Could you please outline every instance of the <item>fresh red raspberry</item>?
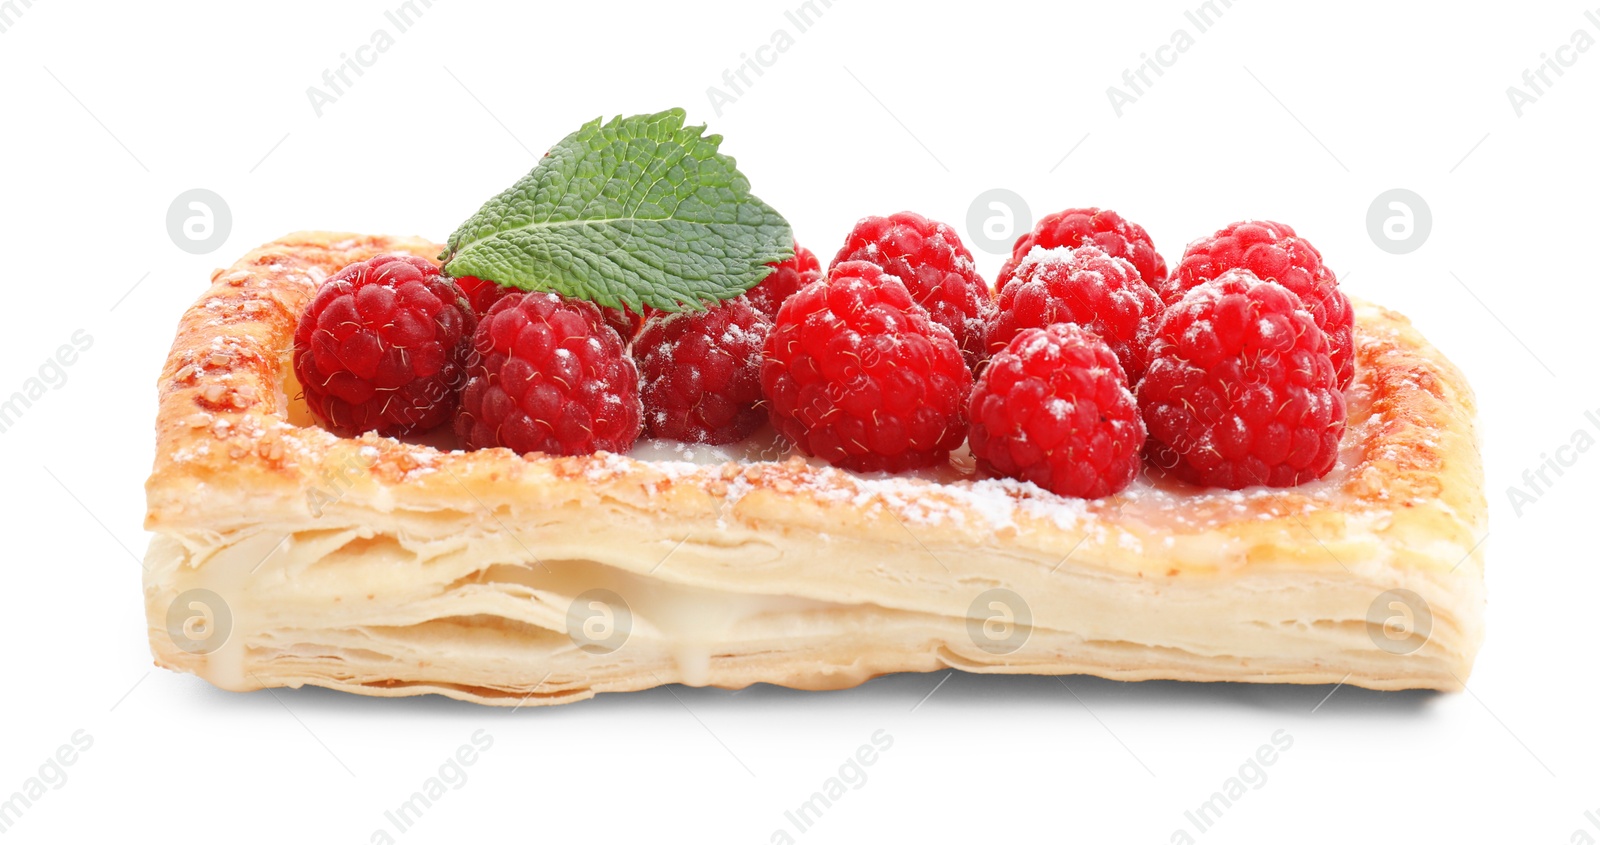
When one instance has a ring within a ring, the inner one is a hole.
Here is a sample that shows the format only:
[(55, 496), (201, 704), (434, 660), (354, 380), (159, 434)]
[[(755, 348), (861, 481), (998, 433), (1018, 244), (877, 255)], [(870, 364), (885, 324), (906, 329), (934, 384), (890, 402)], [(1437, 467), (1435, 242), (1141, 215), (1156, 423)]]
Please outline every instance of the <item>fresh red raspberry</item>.
[(1152, 462), (1184, 479), (1206, 486), (1236, 489), (1254, 485), (1289, 487), (1324, 476), (1334, 466), (1346, 423), (1346, 409), (1324, 335), (1296, 295), (1277, 283), (1262, 281), (1246, 269), (1234, 269), (1193, 289), (1165, 312), (1150, 347), (1148, 372), (1138, 388), (1138, 401), (1150, 435), (1149, 451)]
[(430, 430), (451, 418), (471, 352), (471, 337), (477, 320), (460, 290), (429, 261), (412, 255), (387, 254), (347, 266), (325, 281), (300, 317), (294, 337), (293, 366), (308, 406), (329, 430), (348, 436), (371, 430), (385, 436)]
[(774, 269), (767, 277), (745, 294), (751, 305), (771, 319), (775, 317), (783, 301), (822, 276), (819, 260), (811, 251), (795, 243), (793, 256), (788, 260), (771, 264)]
[(1055, 323), (1075, 323), (1095, 332), (1113, 349), (1130, 383), (1137, 383), (1144, 373), (1146, 346), (1164, 307), (1158, 295), (1142, 280), (1134, 266), (1123, 258), (1111, 256), (1092, 244), (1076, 248), (1032, 249), (1016, 268), (1011, 282), (1001, 289), (989, 327), (988, 350), (991, 355), (1005, 348), (1023, 329), (1045, 327)]
[(850, 470), (896, 472), (943, 463), (965, 437), (964, 405), (973, 380), (953, 335), (914, 302), (904, 284), (874, 263), (849, 261), (834, 265), (827, 280), (813, 283), (786, 301), (764, 346), (761, 382), (774, 426), (803, 451)]
[(1190, 289), (1235, 268), (1245, 268), (1261, 279), (1276, 282), (1299, 296), (1328, 339), (1329, 353), (1333, 360), (1339, 389), (1346, 388), (1354, 377), (1353, 310), (1349, 299), (1339, 290), (1334, 273), (1324, 265), (1319, 251), (1287, 225), (1268, 221), (1247, 221), (1231, 224), (1212, 235), (1189, 244), (1178, 267), (1160, 291), (1168, 305), (1175, 303)]
[(989, 288), (977, 271), (971, 255), (952, 228), (912, 212), (901, 212), (885, 217), (865, 217), (856, 224), (833, 261), (829, 271), (846, 261), (863, 260), (877, 264), (904, 284), (917, 304), (925, 308), (934, 320), (952, 331), (970, 368), (982, 359), (984, 344), (984, 324), (992, 305)]
[(476, 316), (481, 318), (500, 298), (516, 290), (491, 281), (472, 276), (463, 276), (452, 279), (465, 295)]
[(1026, 328), (991, 358), (972, 393), (969, 406), (970, 448), (984, 471), (1032, 482), (1058, 495), (1095, 499), (1122, 491), (1139, 472), (1146, 431), (1128, 383), (1111, 347), (1094, 332), (1070, 323), (1056, 323), (1044, 328)]
[(600, 450), (623, 452), (632, 446), (642, 427), (636, 368), (617, 333), (605, 325), (599, 308), (588, 301), (569, 299), (550, 292), (518, 292), (502, 297), (482, 319), (472, 340), (479, 359), (471, 366), (455, 424), (455, 431), (470, 449), (503, 446), (520, 453), (539, 452), (555, 455), (589, 454)]
[(759, 378), (763, 345), (772, 322), (742, 297), (716, 303), (707, 311), (660, 314), (649, 319), (635, 339), (632, 350), (641, 376), (645, 429), (649, 436), (693, 443), (726, 444), (746, 439), (766, 422)]
[(1065, 247), (1074, 248), (1088, 243), (1097, 246), (1108, 254), (1129, 260), (1146, 283), (1155, 289), (1167, 276), (1166, 262), (1155, 249), (1152, 240), (1144, 228), (1123, 218), (1114, 211), (1093, 208), (1063, 210), (1043, 217), (1028, 234), (1022, 236), (1015, 242), (1012, 255), (1003, 266), (996, 282), (996, 291), (1003, 290), (1017, 267), (1035, 246), (1048, 248)]

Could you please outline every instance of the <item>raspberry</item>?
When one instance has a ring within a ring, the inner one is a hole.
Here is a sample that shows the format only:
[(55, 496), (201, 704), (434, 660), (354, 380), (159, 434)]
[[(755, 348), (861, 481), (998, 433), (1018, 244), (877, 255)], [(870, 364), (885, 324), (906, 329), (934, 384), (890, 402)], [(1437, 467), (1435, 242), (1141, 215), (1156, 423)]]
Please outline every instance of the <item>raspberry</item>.
[(1160, 292), (1169, 306), (1182, 298), (1186, 291), (1235, 268), (1245, 268), (1261, 279), (1276, 282), (1299, 296), (1327, 337), (1329, 350), (1336, 370), (1338, 388), (1343, 389), (1351, 383), (1354, 374), (1353, 311), (1349, 299), (1338, 289), (1336, 276), (1323, 263), (1318, 251), (1286, 225), (1269, 221), (1237, 222), (1189, 245), (1178, 267)]
[(935, 321), (952, 331), (970, 368), (981, 360), (984, 344), (984, 324), (992, 307), (989, 287), (976, 270), (972, 256), (949, 225), (929, 220), (914, 212), (901, 212), (885, 217), (865, 217), (856, 224), (833, 261), (830, 271), (846, 261), (865, 260), (878, 265), (905, 285), (916, 303), (924, 307)]
[(1045, 328), (1026, 328), (992, 358), (974, 388), (969, 405), (971, 451), (984, 471), (1032, 482), (1063, 497), (1097, 498), (1120, 492), (1138, 474), (1146, 431), (1137, 406), (1113, 349), (1091, 331), (1070, 323), (1057, 323)]
[(764, 346), (761, 382), (774, 426), (803, 451), (841, 467), (858, 471), (901, 471), (943, 463), (965, 437), (964, 403), (973, 381), (953, 334), (914, 303), (911, 294), (898, 279), (873, 263), (848, 261), (834, 265), (827, 280), (813, 283), (786, 301)]
[(590, 302), (565, 298), (552, 292), (516, 292), (501, 298), (482, 319), (472, 340), (479, 359), (471, 366), (454, 429), (470, 448), (505, 446), (520, 453), (539, 452), (556, 455), (580, 455), (602, 450), (620, 452), (629, 449), (642, 429), (637, 372), (618, 334), (605, 325), (599, 308)]
[(1277, 283), (1262, 281), (1248, 270), (1235, 269), (1192, 289), (1164, 314), (1150, 347), (1148, 372), (1138, 388), (1138, 402), (1151, 437), (1149, 451), (1152, 462), (1193, 483), (1233, 489), (1254, 485), (1287, 487), (1324, 476), (1334, 465), (1346, 422), (1346, 410), (1324, 335), (1296, 295)]
[(430, 430), (450, 418), (471, 352), (471, 337), (477, 320), (459, 289), (426, 259), (409, 255), (387, 254), (347, 266), (324, 282), (299, 319), (294, 337), (293, 367), (309, 407), (328, 429), (347, 436), (371, 430), (385, 436)]
[(1146, 283), (1155, 288), (1167, 277), (1166, 263), (1153, 246), (1153, 242), (1144, 228), (1126, 220), (1114, 211), (1094, 208), (1065, 210), (1044, 216), (1030, 232), (1016, 240), (1011, 258), (1003, 265), (996, 283), (996, 290), (1004, 290), (1016, 268), (1035, 246), (1049, 248), (1064, 247), (1075, 248), (1087, 243), (1097, 246), (1108, 254), (1129, 260)]
[(632, 346), (641, 377), (645, 426), (649, 436), (689, 442), (724, 444), (745, 439), (766, 423), (759, 378), (763, 343), (771, 327), (769, 319), (742, 297), (716, 303), (707, 311), (660, 314), (647, 320)]
[(1089, 244), (1078, 249), (1034, 247), (1017, 266), (1011, 282), (1001, 289), (988, 332), (988, 351), (992, 354), (1004, 349), (1019, 332), (1056, 323), (1074, 323), (1093, 331), (1111, 346), (1131, 384), (1144, 375), (1147, 341), (1164, 307), (1159, 297), (1140, 277), (1131, 263)]
[(767, 277), (745, 294), (750, 304), (770, 319), (775, 317), (783, 301), (809, 284), (821, 278), (821, 268), (817, 257), (809, 250), (795, 243), (793, 257), (786, 261), (770, 264), (774, 269)]
[(503, 286), (495, 282), (472, 276), (463, 276), (452, 279), (465, 295), (475, 315), (481, 318), (499, 299), (517, 289)]

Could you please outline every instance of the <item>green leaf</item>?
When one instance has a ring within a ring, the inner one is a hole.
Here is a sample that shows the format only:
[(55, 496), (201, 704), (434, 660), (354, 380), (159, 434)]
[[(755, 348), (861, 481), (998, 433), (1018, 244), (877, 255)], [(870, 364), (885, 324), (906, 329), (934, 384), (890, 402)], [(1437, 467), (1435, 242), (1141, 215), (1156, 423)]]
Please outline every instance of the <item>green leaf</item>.
[(550, 149), (533, 171), (484, 205), (452, 234), (440, 258), (451, 275), (477, 277), (526, 290), (547, 290), (614, 308), (625, 304), (637, 311), (644, 305), (667, 311), (700, 308), (708, 301), (731, 298), (758, 284), (772, 269), (766, 265), (791, 257), (793, 240), (789, 224), (778, 212), (750, 193), (748, 180), (737, 170), (734, 159), (718, 152), (721, 135), (704, 135), (705, 126), (684, 126), (685, 111), (676, 108), (662, 113), (591, 121)]

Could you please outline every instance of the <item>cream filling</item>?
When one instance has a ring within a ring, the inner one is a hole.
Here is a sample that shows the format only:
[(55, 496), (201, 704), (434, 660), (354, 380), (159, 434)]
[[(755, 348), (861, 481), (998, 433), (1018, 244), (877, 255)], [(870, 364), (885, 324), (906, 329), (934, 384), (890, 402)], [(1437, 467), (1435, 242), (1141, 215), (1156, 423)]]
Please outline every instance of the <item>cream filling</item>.
[[(287, 536), (271, 528), (236, 536), (205, 534), (158, 537), (152, 546), (147, 593), (151, 620), (165, 620), (176, 597), (199, 588), (221, 595), (233, 622), (227, 637), (204, 653), (181, 653), (163, 641), (176, 631), (151, 630), (158, 656), (223, 688), (241, 690), (288, 683), (372, 683), (390, 679), (449, 687), (532, 689), (554, 674), (566, 689), (639, 688), (665, 683), (740, 685), (760, 680), (816, 688), (848, 686), (885, 671), (925, 671), (945, 664), (978, 671), (1085, 671), (1117, 677), (1187, 677), (1267, 680), (1370, 678), (1447, 679), (1470, 643), (1442, 614), (1413, 659), (1398, 664), (1372, 646), (1362, 614), (1374, 591), (1366, 584), (1293, 571), (1222, 579), (1126, 580), (1071, 562), (1048, 574), (980, 550), (967, 560), (943, 551), (952, 569), (972, 576), (939, 585), (875, 577), (859, 557), (818, 542), (793, 551), (805, 580), (728, 569), (727, 560), (752, 562), (749, 549), (694, 548), (635, 571), (591, 560), (559, 559), (530, 562), (522, 545), (507, 534), (480, 535), (418, 517), (432, 535), (380, 534), (365, 526), (303, 526)], [(1013, 653), (984, 653), (972, 637), (967, 593), (1008, 581), (1035, 602), (1027, 645)], [(610, 591), (626, 605), (630, 631), (622, 649), (589, 652), (581, 645), (617, 622), (615, 614), (592, 633), (569, 617), (576, 599), (592, 590)], [(978, 577), (985, 566), (1012, 579)], [(767, 592), (741, 592), (757, 579)], [(589, 544), (570, 537), (568, 553)]]
[[(457, 551), (426, 561), (398, 544), (349, 549), (360, 532), (352, 529), (328, 535), (287, 536), (258, 533), (234, 543), (187, 551), (174, 544), (151, 553), (152, 568), (165, 570), (168, 602), (191, 590), (207, 590), (223, 598), (231, 626), (221, 644), (199, 656), (196, 672), (222, 689), (251, 689), (264, 685), (252, 677), (248, 653), (261, 636), (296, 627), (307, 631), (348, 626), (425, 624), (430, 619), (456, 618), (477, 610), (535, 626), (597, 649), (611, 650), (610, 630), (624, 629), (626, 640), (638, 638), (670, 654), (677, 673), (673, 681), (696, 686), (710, 684), (712, 658), (727, 646), (804, 614), (845, 607), (837, 603), (784, 595), (751, 594), (684, 586), (589, 561), (572, 560), (478, 565), (471, 572), (458, 565), (467, 555)], [(411, 596), (393, 594), (395, 574), (421, 566), (449, 580), (425, 579), (426, 590)], [(566, 611), (592, 590), (609, 593), (586, 619), (571, 620)], [(391, 595), (372, 614), (359, 611), (363, 583)], [(166, 619), (166, 606), (159, 606), (151, 619)], [(332, 602), (322, 590), (338, 581)], [(350, 567), (350, 556), (359, 555), (360, 567)], [(319, 591), (292, 588), (294, 582)], [(428, 541), (423, 547), (447, 545)]]

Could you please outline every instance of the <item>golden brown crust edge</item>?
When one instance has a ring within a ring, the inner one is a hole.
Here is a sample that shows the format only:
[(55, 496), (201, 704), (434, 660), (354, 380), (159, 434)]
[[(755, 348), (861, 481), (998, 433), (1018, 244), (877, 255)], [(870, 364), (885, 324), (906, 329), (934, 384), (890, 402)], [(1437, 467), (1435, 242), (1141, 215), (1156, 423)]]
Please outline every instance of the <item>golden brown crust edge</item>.
[[(338, 508), (425, 512), (460, 507), (464, 494), (486, 511), (510, 513), (610, 500), (659, 515), (662, 527), (731, 519), (785, 533), (828, 530), (868, 541), (930, 549), (981, 549), (999, 544), (1012, 552), (1051, 560), (1070, 553), (1075, 564), (1142, 578), (1223, 578), (1279, 570), (1365, 579), (1376, 585), (1416, 578), (1449, 582), (1447, 605), (1464, 663), (1428, 685), (1451, 689), (1464, 680), (1481, 635), (1482, 559), (1477, 541), (1486, 527), (1482, 475), (1472, 423), (1475, 402), (1463, 376), (1397, 313), (1359, 303), (1357, 309), (1358, 380), (1351, 390), (1352, 424), (1339, 470), (1326, 481), (1293, 490), (1239, 494), (1176, 492), (1157, 486), (1133, 495), (1090, 503), (1068, 502), (1021, 484), (865, 479), (798, 461), (667, 467), (610, 454), (575, 458), (521, 457), (501, 449), (458, 454), (371, 436), (349, 441), (287, 417), (288, 347), (297, 315), (320, 280), (346, 264), (386, 251), (405, 251), (432, 259), (440, 248), (423, 240), (305, 231), (263, 246), (214, 276), (212, 286), (184, 316), (160, 382), (156, 465), (149, 481), (147, 528), (160, 534), (239, 531), (265, 512), (281, 517), (306, 509), (307, 496), (360, 451), (367, 476), (338, 500)], [(791, 587), (804, 572), (767, 573)], [(994, 514), (995, 498), (1010, 500), (1006, 514)], [(1088, 669), (1115, 677), (1114, 666)]]

